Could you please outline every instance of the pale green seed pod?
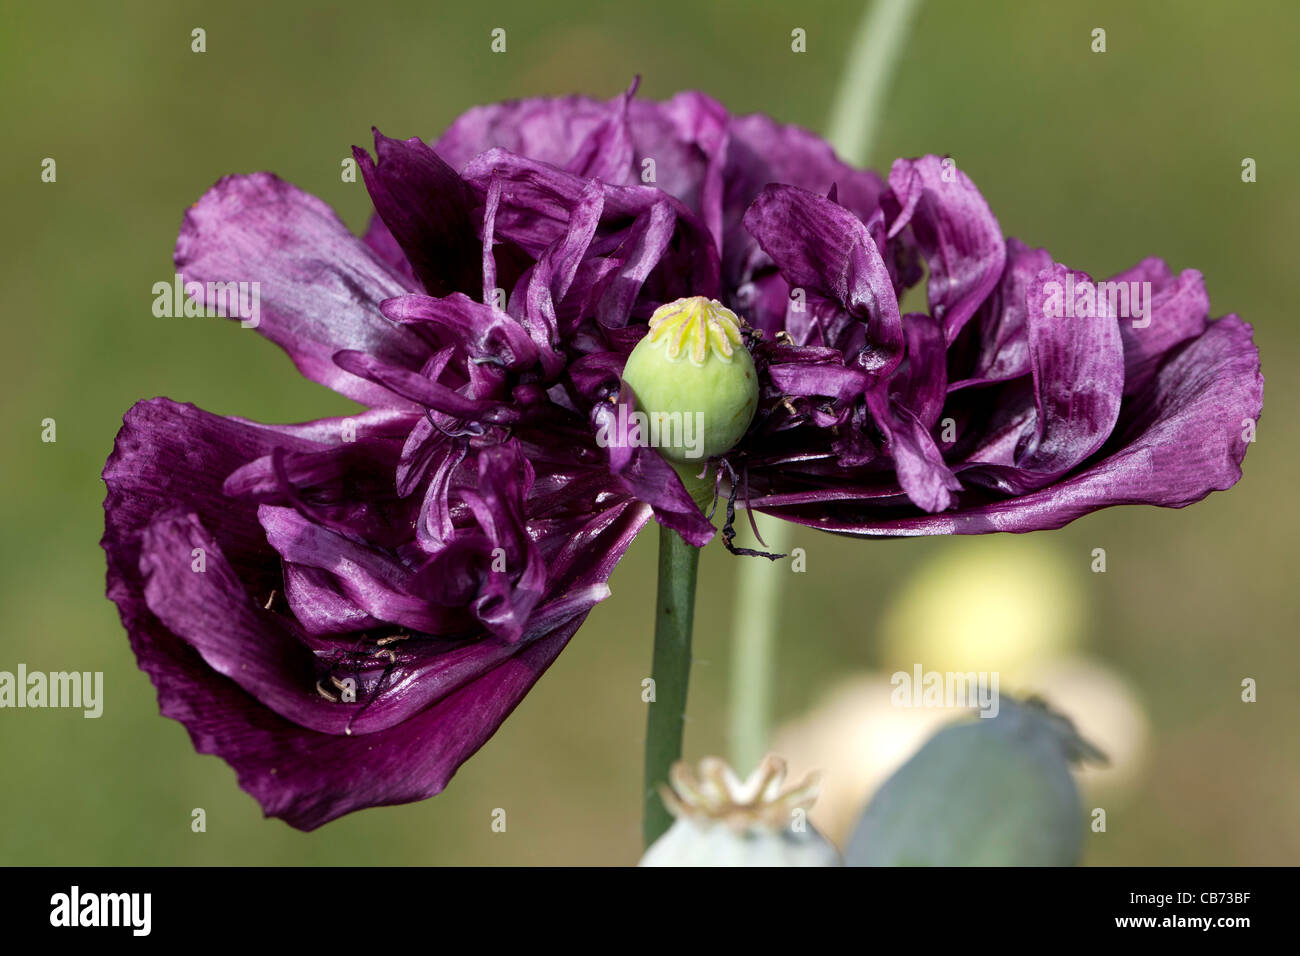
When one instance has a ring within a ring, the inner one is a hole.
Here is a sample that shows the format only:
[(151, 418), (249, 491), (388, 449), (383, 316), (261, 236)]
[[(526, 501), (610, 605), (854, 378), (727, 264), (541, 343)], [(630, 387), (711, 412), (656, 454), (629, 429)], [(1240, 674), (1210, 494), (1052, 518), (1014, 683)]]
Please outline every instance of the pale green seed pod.
[(636, 396), (637, 409), (653, 419), (657, 415), (655, 445), (665, 458), (677, 464), (702, 464), (703, 460), (727, 452), (740, 441), (752, 421), (758, 403), (758, 381), (755, 366), (741, 334), (741, 319), (714, 299), (699, 296), (680, 299), (662, 306), (649, 319), (649, 330), (630, 354), (622, 377)]
[(678, 866), (764, 866), (789, 867), (842, 865), (837, 850), (808, 821), (808, 811), (816, 800), (820, 779), (814, 774), (797, 786), (784, 790), (786, 767), (783, 760), (769, 754), (746, 780), (741, 781), (719, 757), (702, 759), (697, 776), (685, 762), (676, 762), (670, 773), (672, 788), (661, 786), (660, 793), (675, 819), (673, 826), (648, 849), (638, 865), (649, 867)]
[(1086, 823), (1070, 765), (1082, 759), (1104, 760), (1100, 753), (1078, 736), (1069, 720), (1036, 701), (1014, 701), (1003, 695), (997, 717), (976, 719), (940, 730), (880, 788), (863, 815), (846, 849), (846, 863), (851, 866), (1067, 866), (1079, 863)]

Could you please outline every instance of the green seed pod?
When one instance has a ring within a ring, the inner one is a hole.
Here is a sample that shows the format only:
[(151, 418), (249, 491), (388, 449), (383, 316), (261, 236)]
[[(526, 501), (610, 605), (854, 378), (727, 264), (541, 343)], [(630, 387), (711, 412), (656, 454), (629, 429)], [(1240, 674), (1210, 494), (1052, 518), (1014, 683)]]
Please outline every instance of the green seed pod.
[(837, 850), (807, 821), (807, 813), (818, 796), (819, 780), (814, 774), (796, 787), (784, 789), (786, 766), (780, 758), (767, 755), (747, 780), (740, 781), (722, 759), (713, 757), (703, 759), (697, 776), (685, 762), (676, 762), (670, 773), (672, 788), (661, 786), (660, 793), (676, 821), (647, 851), (638, 865), (647, 867), (670, 866), (767, 866), (790, 867), (842, 865)]
[(997, 718), (979, 718), (942, 729), (882, 786), (863, 815), (844, 854), (849, 866), (1067, 866), (1079, 863), (1086, 823), (1070, 764), (1083, 759), (1105, 760), (1098, 752), (1078, 736), (1069, 720), (1035, 700), (1017, 702), (1003, 695)]
[(739, 442), (754, 417), (758, 399), (758, 382), (754, 363), (740, 333), (741, 319), (714, 299), (699, 296), (680, 299), (659, 307), (649, 320), (649, 330), (629, 355), (623, 377), (636, 396), (638, 410), (646, 415), (655, 446), (670, 462), (702, 464), (702, 460), (727, 452)]

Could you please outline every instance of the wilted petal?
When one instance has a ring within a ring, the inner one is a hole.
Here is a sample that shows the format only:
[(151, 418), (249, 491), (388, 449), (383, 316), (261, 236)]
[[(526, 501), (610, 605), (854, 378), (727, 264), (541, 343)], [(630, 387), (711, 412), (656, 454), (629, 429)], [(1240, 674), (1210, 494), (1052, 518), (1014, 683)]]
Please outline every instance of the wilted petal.
[(1053, 260), (1045, 250), (1031, 249), (1012, 237), (1006, 241), (1006, 266), (998, 286), (963, 330), (951, 349), (954, 356), (970, 351), (974, 356), (969, 367), (963, 366), (953, 371), (960, 378), (948, 387), (953, 390), (1009, 380), (1029, 373), (1031, 368), (1028, 339), (1026, 332), (1028, 295), (1031, 284), (1042, 271), (1053, 265)]
[(644, 180), (645, 158), (654, 160), (654, 185), (681, 201), (700, 216), (719, 248), (723, 250), (723, 208), (726, 177), (724, 169), (729, 153), (728, 113), (719, 102), (701, 93), (687, 90), (663, 102), (633, 101), (630, 111), (635, 150)]
[(571, 159), (564, 164), (566, 169), (582, 177), (613, 183), (622, 183), (630, 180), (634, 156), (632, 132), (628, 115), (629, 105), (640, 81), (635, 79), (626, 92), (612, 101), (609, 114), (601, 124), (581, 141)]
[(893, 200), (900, 208), (888, 226), (891, 239), (909, 225), (929, 268), (928, 297), (932, 315), (943, 323), (946, 339), (950, 343), (999, 281), (1005, 261), (1004, 239), (996, 219), (972, 181), (949, 159), (931, 155), (915, 159), (896, 159), (888, 178)]
[(1211, 323), (1207, 331), (1164, 365), (1135, 402), (1136, 413), (1131, 422), (1122, 422), (1115, 438), (1099, 459), (1044, 490), (1003, 500), (972, 502), (947, 513), (923, 516), (864, 508), (804, 507), (769, 510), (787, 520), (835, 532), (872, 536), (897, 536), (1032, 531), (1058, 528), (1092, 511), (1116, 505), (1141, 504), (1182, 507), (1202, 499), (1212, 491), (1228, 489), (1241, 478), (1241, 465), (1262, 405), (1263, 380), (1259, 372), (1259, 355), (1251, 339), (1251, 327), (1233, 315)]
[(434, 145), (436, 152), (459, 171), (476, 156), (494, 148), (499, 148), (561, 168), (568, 165), (582, 144), (586, 142), (622, 110), (622, 95), (612, 103), (582, 96), (514, 100), (472, 108), (456, 119)]
[(408, 295), (385, 301), (382, 305), (383, 313), (397, 323), (430, 328), (432, 337), (440, 342), (451, 342), (461, 347), (471, 360), (496, 363), (511, 369), (527, 369), (538, 361), (538, 348), (516, 318), (493, 306), (477, 302), (457, 293), (441, 298), (419, 295)]
[(356, 351), (340, 351), (334, 357), (339, 366), (413, 404), (438, 411), (456, 418), (502, 424), (517, 420), (520, 410), (499, 401), (473, 398), (434, 381), (420, 373), (387, 363), (367, 353)]
[[(175, 264), (185, 280), (203, 283), (258, 282), (260, 319), (256, 329), (286, 350), (304, 376), (367, 405), (401, 404), (392, 393), (351, 375), (334, 364), (332, 356), (341, 349), (357, 349), (404, 367), (419, 367), (429, 350), (418, 336), (391, 323), (380, 314), (379, 302), (412, 290), (373, 251), (351, 233), (326, 204), (268, 173), (223, 178), (185, 213), (175, 252)], [(209, 294), (208, 305), (216, 307), (216, 300)]]
[(441, 296), (458, 291), (476, 291), (480, 277), (474, 230), (471, 220), (472, 196), (455, 171), (417, 137), (404, 141), (387, 138), (374, 129), (376, 161), (363, 149), (352, 148), (376, 211), (428, 293)]
[[(591, 181), (534, 160), (495, 148), (473, 159), (462, 171), (463, 178), (486, 197), (494, 178), (500, 181), (500, 198), (494, 221), (495, 234), (515, 242), (535, 259), (569, 232), (571, 213), (579, 204)], [(642, 213), (665, 201), (674, 213), (677, 241), (662, 261), (661, 268), (670, 282), (702, 295), (716, 292), (719, 280), (719, 254), (709, 232), (689, 208), (661, 191), (649, 186), (619, 186), (602, 183), (601, 239), (605, 242), (623, 233)]]
[[(715, 530), (686, 489), (676, 471), (655, 449), (638, 444), (622, 431), (617, 405), (602, 402), (592, 411), (593, 423), (609, 455), (609, 470), (627, 492), (651, 506), (659, 523), (678, 532), (687, 543), (702, 547), (713, 537)], [(700, 460), (699, 467), (703, 471), (706, 463)], [(628, 407), (624, 396), (623, 407)], [(625, 414), (623, 422), (630, 421)]]
[(867, 323), (866, 336), (872, 347), (857, 359), (863, 370), (876, 375), (887, 375), (897, 364), (903, 352), (903, 336), (900, 312), (890, 276), (879, 251), (865, 224), (846, 208), (824, 197), (788, 186), (772, 185), (764, 189), (745, 215), (746, 227), (777, 265), (790, 285), (835, 301), (853, 317)]
[(1030, 286), (1027, 313), (1027, 338), (1032, 368), (1037, 415), (1034, 435), (1022, 451), (1018, 449), (1015, 467), (977, 467), (963, 473), (963, 477), (1015, 495), (1039, 488), (1062, 476), (1097, 450), (1107, 440), (1119, 416), (1124, 383), (1124, 356), (1119, 324), (1102, 300), (1085, 315), (1065, 314), (1070, 296), (1080, 303), (1096, 290), (1089, 277), (1057, 265), (1039, 275)]
[[(1128, 286), (1128, 311), (1120, 319), (1120, 331), (1124, 341), (1125, 361), (1125, 395), (1131, 395), (1142, 391), (1160, 364), (1174, 347), (1201, 334), (1207, 327), (1210, 305), (1201, 272), (1187, 269), (1175, 278), (1162, 259), (1148, 258), (1131, 269), (1112, 277), (1107, 282)], [(1143, 298), (1144, 316), (1137, 316), (1136, 299)], [(1143, 283), (1149, 283), (1150, 299), (1146, 297), (1148, 287)], [(1120, 295), (1118, 288), (1111, 294)]]

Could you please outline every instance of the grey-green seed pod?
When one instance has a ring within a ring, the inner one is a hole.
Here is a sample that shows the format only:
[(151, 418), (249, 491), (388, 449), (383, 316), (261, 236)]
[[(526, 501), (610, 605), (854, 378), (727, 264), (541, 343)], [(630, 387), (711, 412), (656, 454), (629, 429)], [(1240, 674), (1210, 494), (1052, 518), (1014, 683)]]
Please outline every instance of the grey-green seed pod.
[(670, 866), (766, 866), (789, 867), (842, 865), (837, 850), (807, 821), (807, 813), (817, 798), (820, 778), (813, 774), (797, 786), (784, 790), (786, 767), (781, 759), (769, 754), (747, 780), (740, 781), (722, 759), (713, 757), (703, 759), (697, 776), (685, 762), (676, 762), (670, 773), (672, 786), (659, 788), (666, 805), (676, 819), (672, 827), (648, 849), (638, 865), (647, 867)]
[(1070, 765), (1081, 760), (1105, 760), (1101, 754), (1078, 735), (1070, 721), (1037, 700), (1015, 701), (1003, 695), (997, 718), (981, 718), (941, 729), (882, 786), (865, 811), (844, 854), (849, 866), (1067, 866), (1079, 863), (1086, 823)]

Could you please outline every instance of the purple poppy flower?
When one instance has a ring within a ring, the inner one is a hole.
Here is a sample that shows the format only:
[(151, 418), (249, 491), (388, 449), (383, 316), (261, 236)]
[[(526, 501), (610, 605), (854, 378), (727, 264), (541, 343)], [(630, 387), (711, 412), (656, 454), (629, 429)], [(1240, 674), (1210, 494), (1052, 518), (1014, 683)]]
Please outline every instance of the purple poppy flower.
[[(805, 524), (855, 535), (900, 535), (1049, 529), (1109, 504), (1184, 505), (1235, 483), (1263, 388), (1249, 326), (1232, 316), (1211, 322), (1201, 277), (1148, 259), (1114, 281), (1152, 290), (1133, 319), (1096, 291), (1085, 316), (1087, 278), (1004, 236), (967, 177), (939, 157), (897, 161), (887, 180), (844, 166), (816, 136), (761, 116), (735, 117), (697, 92), (654, 103), (633, 100), (634, 89), (608, 103), (578, 97), (519, 101), (468, 111), (434, 144), (375, 136), (375, 156), (355, 151), (377, 214), (363, 239), (354, 238), (325, 204), (269, 174), (223, 178), (185, 215), (174, 258), (186, 282), (210, 283), (259, 282), (260, 332), (283, 347), (304, 375), (367, 406), (357, 416), (286, 426), (254, 424), (156, 398), (131, 408), (105, 470), (108, 588), (165, 713), (187, 725), (197, 750), (222, 755), (267, 813), (307, 830), (352, 810), (434, 795), (507, 716), (606, 593), (611, 570), (650, 515), (697, 546), (715, 529), (670, 464), (617, 426), (624, 363), (658, 306), (692, 295), (718, 299), (745, 318), (761, 388), (759, 409), (741, 443), (708, 467), (729, 499)], [(929, 313), (901, 315), (898, 297), (919, 281), (928, 268)]]

